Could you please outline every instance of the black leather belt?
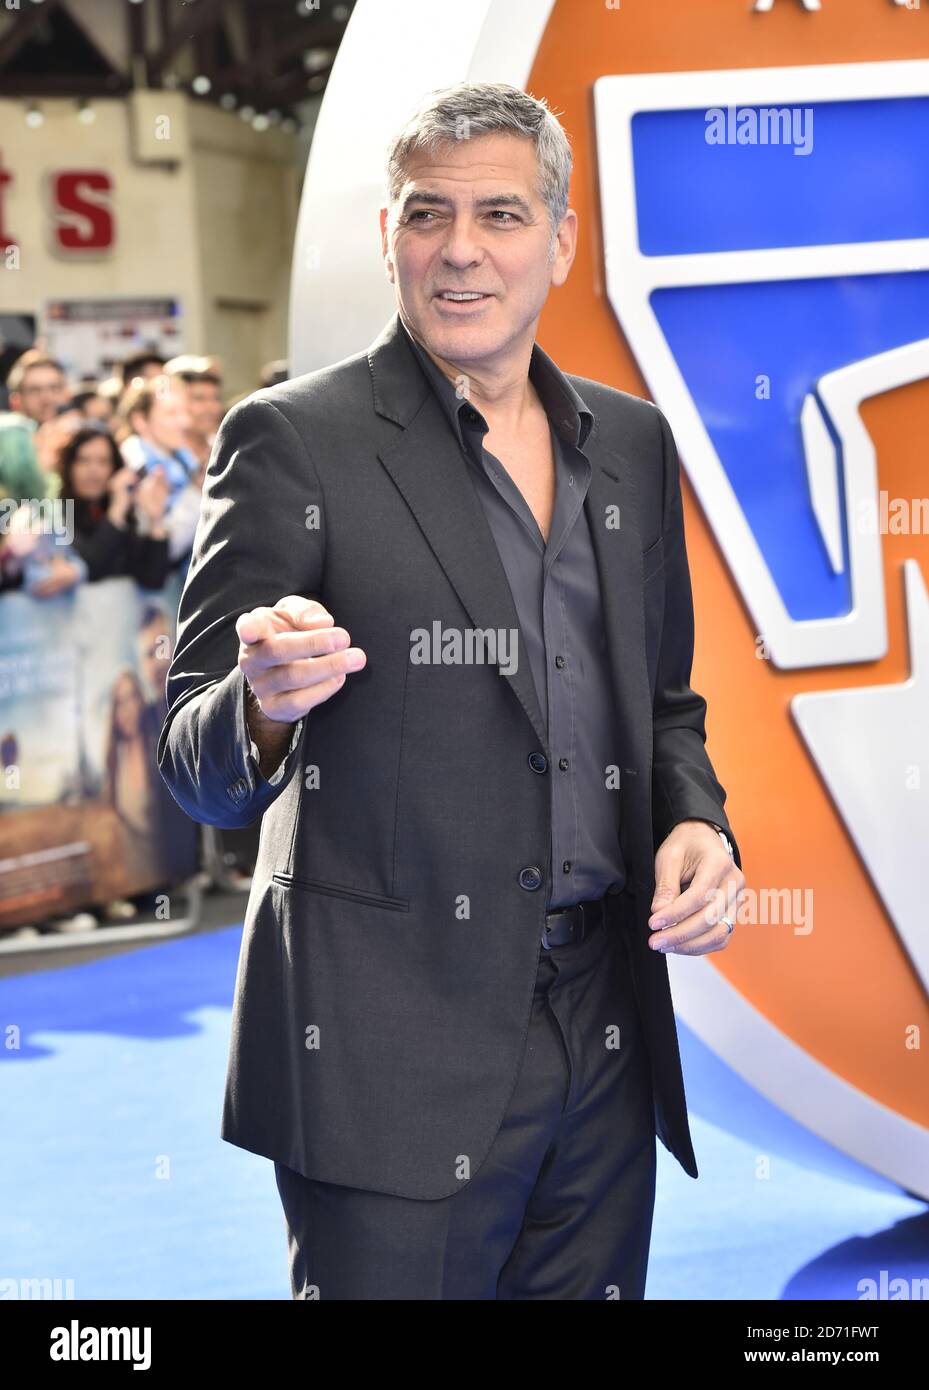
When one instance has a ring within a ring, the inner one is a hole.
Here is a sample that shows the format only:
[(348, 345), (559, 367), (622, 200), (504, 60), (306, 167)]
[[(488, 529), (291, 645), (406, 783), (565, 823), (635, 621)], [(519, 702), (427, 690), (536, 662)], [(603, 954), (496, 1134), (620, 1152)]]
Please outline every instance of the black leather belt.
[(547, 950), (553, 947), (582, 941), (591, 930), (605, 920), (607, 896), (601, 899), (580, 903), (564, 909), (551, 912), (546, 915), (541, 942), (543, 948)]

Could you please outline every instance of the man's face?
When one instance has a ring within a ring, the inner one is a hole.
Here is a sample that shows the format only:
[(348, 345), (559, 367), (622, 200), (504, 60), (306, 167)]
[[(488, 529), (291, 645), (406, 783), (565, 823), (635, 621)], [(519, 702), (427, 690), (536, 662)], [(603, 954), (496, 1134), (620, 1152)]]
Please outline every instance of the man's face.
[[(498, 133), (441, 145), (434, 153), (421, 152), (409, 163), (397, 203), (381, 212), (382, 241), (388, 278), (395, 285), (398, 310), (413, 333), (437, 357), (462, 368), (490, 367), (531, 343), (550, 286), (564, 283), (575, 253), (577, 215), (569, 209), (559, 229), (552, 258), (549, 210), (538, 194), (535, 146), (529, 138)], [(441, 295), (448, 290), (481, 292), (481, 299), (453, 303)]]
[(26, 370), (20, 391), (10, 393), (10, 403), (13, 408), (42, 425), (53, 418), (57, 410), (64, 402), (67, 396), (66, 380), (63, 374), (51, 366), (35, 366)]
[(204, 438), (208, 438), (216, 433), (224, 413), (220, 389), (215, 383), (203, 381), (195, 381), (186, 384), (186, 401), (190, 422), (191, 433)]

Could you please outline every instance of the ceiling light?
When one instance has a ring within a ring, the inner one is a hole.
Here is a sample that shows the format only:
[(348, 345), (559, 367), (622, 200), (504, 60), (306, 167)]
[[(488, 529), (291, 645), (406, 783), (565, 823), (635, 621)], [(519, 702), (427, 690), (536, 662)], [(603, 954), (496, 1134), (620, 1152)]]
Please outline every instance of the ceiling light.
[(308, 48), (302, 55), (303, 68), (309, 72), (317, 72), (330, 66), (333, 58), (333, 50), (324, 48)]

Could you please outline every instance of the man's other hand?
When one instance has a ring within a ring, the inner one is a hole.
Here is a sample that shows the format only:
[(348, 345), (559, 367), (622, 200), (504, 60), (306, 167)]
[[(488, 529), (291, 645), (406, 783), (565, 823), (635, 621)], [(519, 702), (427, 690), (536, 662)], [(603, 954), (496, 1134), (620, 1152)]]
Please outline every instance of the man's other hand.
[(656, 887), (648, 924), (653, 933), (648, 945), (655, 950), (693, 956), (721, 950), (728, 946), (732, 934), (722, 919), (726, 917), (735, 925), (738, 904), (745, 882), (743, 873), (727, 853), (716, 830), (704, 820), (686, 820), (678, 823), (660, 845), (655, 860)]

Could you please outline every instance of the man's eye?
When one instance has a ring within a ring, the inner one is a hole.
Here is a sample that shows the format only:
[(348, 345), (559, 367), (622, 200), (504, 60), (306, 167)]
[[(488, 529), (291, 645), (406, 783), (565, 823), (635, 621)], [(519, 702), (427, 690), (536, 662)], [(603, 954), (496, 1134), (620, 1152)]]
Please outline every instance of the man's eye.
[[(520, 221), (514, 214), (504, 209), (491, 210), (489, 215), (491, 219), (497, 221), (499, 225), (508, 225), (512, 222)], [(407, 218), (408, 222), (419, 222), (423, 224), (426, 219), (434, 220), (437, 214), (427, 209), (419, 209), (410, 213)]]

